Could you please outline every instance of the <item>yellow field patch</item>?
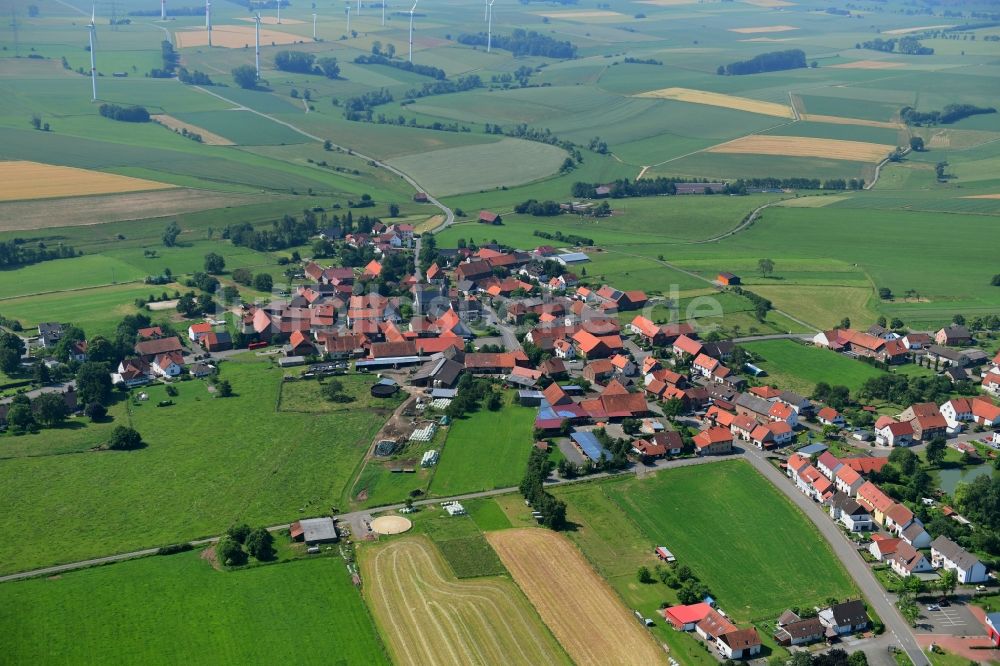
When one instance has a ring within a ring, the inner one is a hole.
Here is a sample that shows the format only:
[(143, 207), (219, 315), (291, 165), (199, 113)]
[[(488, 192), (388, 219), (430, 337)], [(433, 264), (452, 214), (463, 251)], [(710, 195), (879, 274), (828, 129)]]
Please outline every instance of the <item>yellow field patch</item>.
[(605, 10), (575, 11), (569, 11), (543, 12), (536, 14), (551, 19), (565, 19), (569, 20), (578, 19), (587, 19), (624, 18), (625, 15), (617, 12)]
[[(274, 25), (278, 25), (277, 16), (261, 16), (261, 24)], [(287, 18), (281, 20), (281, 24), (286, 24), (291, 25), (304, 23), (304, 21)], [(253, 22), (254, 21), (253, 17), (240, 17), (238, 20), (249, 22)]]
[(776, 205), (783, 207), (804, 208), (815, 208), (824, 207), (831, 204), (852, 198), (850, 195), (827, 195), (823, 196), (810, 196), (787, 199), (780, 202)]
[(798, 38), (790, 38), (792, 37), (784, 38), (757, 37), (753, 38), (739, 40), (740, 42), (759, 43), (761, 42), (770, 43), (794, 41)]
[(873, 70), (884, 69), (893, 69), (905, 67), (905, 63), (877, 60), (860, 60), (831, 66), (831, 68), (848, 69), (869, 69)]
[(833, 116), (817, 114), (801, 114), (800, 118), (804, 121), (818, 122), (832, 124), (863, 126), (874, 127), (897, 130), (905, 129), (905, 125), (899, 123)]
[(792, 6), (796, 5), (796, 3), (785, 0), (741, 0), (746, 4), (747, 4), (759, 7), (770, 8), (776, 8)]
[(8, 201), (143, 191), (173, 188), (173, 185), (113, 174), (71, 167), (52, 165), (28, 161), (0, 161), (0, 201)]
[(895, 147), (890, 145), (853, 141), (806, 137), (770, 135), (750, 135), (708, 148), (706, 152), (717, 153), (770, 155), (792, 157), (809, 157), (866, 162), (876, 162), (886, 157)]
[[(236, 48), (253, 47), (255, 42), (255, 30), (254, 26), (234, 25), (219, 25), (212, 28), (212, 47)], [(174, 33), (178, 48), (185, 48), (207, 46), (208, 42), (207, 33), (203, 27), (187, 30), (178, 30)], [(292, 44), (305, 39), (301, 36), (270, 29), (261, 29), (260, 34), (261, 45), (279, 44), (281, 45)]]
[(794, 117), (790, 107), (783, 104), (762, 101), (719, 93), (676, 87), (671, 87), (637, 94), (637, 97), (668, 99), (698, 104), (702, 104), (785, 118), (790, 118)]
[(954, 24), (944, 24), (942, 25), (935, 25), (905, 28), (883, 31), (882, 34), (891, 35), (901, 35), (928, 30), (944, 29), (954, 27)]
[(373, 552), (365, 552), (361, 561), (365, 595), (395, 663), (417, 666), (461, 664), (562, 664), (565, 659), (527, 602), (509, 580), (494, 578), (455, 580), (433, 543), (423, 537), (405, 537), (377, 547)]
[(748, 27), (741, 28), (729, 29), (729, 31), (741, 34), (749, 34), (772, 33), (792, 31), (799, 29), (793, 26), (783, 25), (774, 25), (770, 26)]
[(487, 538), (517, 583), (575, 663), (582, 665), (647, 664), (666, 663), (666, 655), (653, 641), (649, 634), (623, 605), (608, 583), (599, 577), (574, 545), (560, 534), (539, 528), (520, 528), (488, 533)]
[(972, 195), (961, 197), (967, 199), (1000, 199), (1000, 194), (984, 194), (980, 195)]
[[(644, 4), (656, 6), (677, 6), (699, 4), (704, 4), (706, 0), (638, 0), (637, 4)], [(708, 0), (712, 2), (716, 0)]]
[(190, 133), (195, 133), (201, 136), (203, 143), (207, 145), (236, 145), (231, 140), (194, 125), (187, 123), (169, 115), (163, 114), (158, 114), (150, 116), (154, 121), (170, 129), (178, 132), (185, 129)]

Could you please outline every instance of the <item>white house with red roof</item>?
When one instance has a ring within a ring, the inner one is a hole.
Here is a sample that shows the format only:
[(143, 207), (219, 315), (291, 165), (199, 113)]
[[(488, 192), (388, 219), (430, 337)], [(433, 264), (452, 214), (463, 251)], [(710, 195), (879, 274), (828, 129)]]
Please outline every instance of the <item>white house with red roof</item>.
[(843, 463), (828, 451), (824, 451), (817, 459), (817, 467), (828, 479), (833, 480), (837, 470), (843, 466)]
[(695, 357), (700, 354), (703, 346), (701, 343), (685, 335), (681, 335), (674, 341), (672, 349), (674, 356), (680, 357), (686, 354)]
[(858, 489), (863, 485), (864, 480), (859, 473), (847, 464), (842, 464), (836, 471), (833, 479), (836, 487), (840, 491), (852, 497), (856, 496)]
[(994, 395), (1000, 395), (1000, 372), (994, 369), (989, 371), (983, 378), (981, 384), (984, 390)]
[(817, 413), (817, 420), (823, 425), (829, 425), (839, 427), (845, 426), (845, 422), (843, 416), (835, 409), (827, 406), (820, 409)]
[(779, 446), (783, 446), (791, 442), (794, 434), (790, 426), (783, 422), (773, 422), (756, 426), (750, 434), (750, 440), (758, 449), (767, 449)]
[(972, 403), (971, 399), (959, 397), (951, 399), (941, 405), (940, 410), (941, 415), (945, 418), (949, 428), (955, 428), (964, 422), (969, 422), (973, 420)]
[(700, 352), (695, 358), (691, 366), (692, 372), (696, 373), (705, 378), (711, 378), (712, 374), (720, 364), (719, 361)]
[(163, 354), (157, 355), (154, 360), (150, 365), (151, 371), (156, 375), (166, 377), (175, 377), (179, 375), (183, 372), (183, 358), (181, 354), (177, 352), (169, 352)]
[(211, 324), (206, 322), (200, 322), (202, 323), (191, 324), (188, 328), (188, 337), (190, 341), (197, 343), (202, 336), (212, 332), (213, 329)]
[(895, 447), (904, 446), (909, 447), (913, 442), (913, 426), (907, 421), (900, 422), (888, 416), (882, 416), (876, 421), (875, 428), (876, 443), (883, 446)]
[(984, 397), (977, 397), (971, 401), (971, 405), (973, 420), (979, 425), (986, 427), (993, 427), (1000, 423), (1000, 408)]
[(783, 422), (793, 429), (798, 425), (798, 412), (792, 407), (786, 403), (782, 402), (775, 402), (770, 408), (768, 416), (770, 420)]

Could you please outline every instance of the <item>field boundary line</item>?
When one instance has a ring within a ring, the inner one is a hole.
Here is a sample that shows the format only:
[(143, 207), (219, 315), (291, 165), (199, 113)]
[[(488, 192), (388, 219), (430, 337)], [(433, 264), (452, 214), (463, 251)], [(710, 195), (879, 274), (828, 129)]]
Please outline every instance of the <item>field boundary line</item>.
[[(454, 222), (454, 211), (429, 193), (411, 176), (405, 172), (383, 161), (331, 142), (333, 146), (361, 159), (368, 161), (398, 176), (411, 185), (416, 191), (425, 193), (429, 202), (441, 210), (447, 217), (442, 227), (446, 227)], [(252, 113), (288, 128), (319, 143), (327, 141), (292, 124), (252, 108), (244, 106), (213, 91), (208, 90), (202, 86), (194, 85), (193, 88), (236, 106), (242, 106)]]
[(68, 293), (92, 290), (122, 285), (139, 284), (146, 284), (140, 279), (129, 281), (123, 281), (96, 285), (84, 287), (79, 287), (60, 290), (54, 290), (11, 296), (0, 297), (0, 302), (32, 297)]

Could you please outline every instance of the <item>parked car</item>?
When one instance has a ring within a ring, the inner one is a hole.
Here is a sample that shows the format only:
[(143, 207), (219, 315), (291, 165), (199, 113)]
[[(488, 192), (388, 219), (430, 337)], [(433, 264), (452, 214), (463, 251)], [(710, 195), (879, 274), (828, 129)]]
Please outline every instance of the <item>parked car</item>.
[(938, 611), (940, 610), (940, 606), (936, 604), (930, 604), (926, 606), (927, 611)]

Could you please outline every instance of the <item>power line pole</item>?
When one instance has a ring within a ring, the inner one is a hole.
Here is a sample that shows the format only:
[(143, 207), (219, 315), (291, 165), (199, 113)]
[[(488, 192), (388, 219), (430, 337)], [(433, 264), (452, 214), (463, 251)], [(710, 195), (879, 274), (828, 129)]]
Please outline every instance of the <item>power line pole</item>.
[(16, 9), (11, 8), (11, 19), (10, 26), (12, 31), (13, 41), (15, 53), (15, 57), (19, 57), (19, 29), (20, 25), (18, 21)]

